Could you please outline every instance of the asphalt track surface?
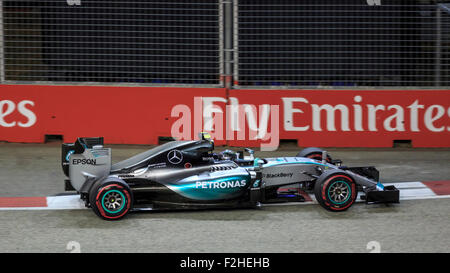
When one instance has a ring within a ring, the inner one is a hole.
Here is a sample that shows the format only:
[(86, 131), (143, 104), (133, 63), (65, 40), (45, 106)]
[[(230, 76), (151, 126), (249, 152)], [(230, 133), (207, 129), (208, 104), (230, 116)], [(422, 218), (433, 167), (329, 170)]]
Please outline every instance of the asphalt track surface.
[[(0, 252), (70, 252), (70, 245), (79, 244), (81, 252), (303, 252), (370, 252), (371, 245), (379, 245), (381, 252), (450, 252), (450, 199), (404, 200), (400, 204), (382, 205), (372, 205), (356, 204), (346, 212), (334, 213), (326, 211), (318, 205), (273, 206), (256, 209), (162, 212), (144, 212), (132, 213), (122, 220), (113, 222), (101, 220), (91, 210), (50, 210), (0, 211)], [(60, 144), (21, 144), (1, 143), (0, 148), (0, 196), (48, 196), (62, 193), (64, 176), (60, 167)], [(425, 149), (395, 148), (389, 149), (327, 149), (334, 158), (341, 158), (347, 166), (374, 165), (380, 170), (381, 182), (450, 180), (450, 149)], [(113, 163), (124, 159), (149, 148), (145, 146), (134, 146), (110, 145), (113, 149)], [(280, 156), (293, 156), (299, 151), (296, 147), (286, 146), (275, 152), (256, 152), (257, 157)]]

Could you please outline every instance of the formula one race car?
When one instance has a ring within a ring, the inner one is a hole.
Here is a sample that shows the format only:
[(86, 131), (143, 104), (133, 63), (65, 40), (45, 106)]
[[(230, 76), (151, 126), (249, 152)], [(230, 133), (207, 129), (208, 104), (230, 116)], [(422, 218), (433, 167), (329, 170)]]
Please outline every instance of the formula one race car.
[(305, 201), (304, 193), (313, 193), (321, 206), (331, 211), (345, 211), (356, 201), (359, 191), (364, 193), (360, 196), (368, 203), (399, 203), (399, 191), (393, 186), (383, 186), (379, 181), (379, 172), (373, 167), (345, 167), (340, 160), (334, 160), (324, 151), (318, 148), (306, 148), (295, 157), (263, 158), (254, 158), (252, 149), (245, 149), (246, 153), (227, 150), (214, 154), (214, 143), (206, 133), (201, 133), (198, 141), (173, 141), (159, 146), (115, 164), (111, 164), (111, 148), (103, 148), (103, 138), (79, 138), (73, 143), (62, 145), (62, 167), (65, 174), (69, 179), (65, 181), (67, 190), (77, 191), (87, 207), (91, 207), (98, 216), (107, 220), (118, 220), (132, 210), (189, 209), (247, 207), (258, 207), (263, 203), (284, 202), (300, 202)]

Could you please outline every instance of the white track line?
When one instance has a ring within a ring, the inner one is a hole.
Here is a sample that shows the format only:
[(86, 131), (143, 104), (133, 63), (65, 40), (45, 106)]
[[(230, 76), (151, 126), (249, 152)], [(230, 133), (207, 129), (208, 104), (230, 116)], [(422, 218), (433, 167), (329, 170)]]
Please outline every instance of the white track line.
[(84, 202), (80, 199), (80, 195), (68, 195), (66, 196), (57, 196), (47, 197), (47, 208), (50, 209), (83, 209), (86, 207), (85, 206)]

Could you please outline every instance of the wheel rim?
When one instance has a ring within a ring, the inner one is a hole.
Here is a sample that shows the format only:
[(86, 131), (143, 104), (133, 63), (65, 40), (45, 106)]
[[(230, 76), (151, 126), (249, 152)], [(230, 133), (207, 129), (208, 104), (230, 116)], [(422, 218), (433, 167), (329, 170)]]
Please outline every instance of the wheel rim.
[(113, 213), (111, 214), (117, 213), (121, 211), (125, 205), (126, 198), (125, 197), (120, 191), (116, 190), (110, 190), (103, 195), (102, 202), (103, 209), (109, 213)]
[(328, 197), (332, 203), (337, 204), (341, 204), (346, 203), (349, 199), (351, 195), (351, 189), (349, 184), (345, 181), (335, 181), (329, 186), (328, 193)]

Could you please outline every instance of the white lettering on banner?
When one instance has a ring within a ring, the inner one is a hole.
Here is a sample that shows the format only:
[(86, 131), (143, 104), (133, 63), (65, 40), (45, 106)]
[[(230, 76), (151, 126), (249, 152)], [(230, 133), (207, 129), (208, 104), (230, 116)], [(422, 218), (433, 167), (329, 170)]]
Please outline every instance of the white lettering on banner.
[[(0, 102), (0, 125), (4, 127), (13, 127), (17, 124), (16, 123), (15, 121), (9, 123), (4, 120), (5, 117), (9, 115), (15, 110), (15, 103), (9, 100), (3, 100), (1, 101)], [(5, 111), (4, 109), (5, 107)]]
[[(379, 113), (386, 111), (386, 113), (392, 112), (392, 114), (383, 120), (383, 128), (389, 132), (402, 132), (406, 131), (405, 124), (405, 110), (409, 109), (410, 113), (410, 130), (414, 132), (420, 132), (419, 123), (419, 110), (426, 108), (417, 100), (405, 108), (399, 105), (377, 105), (367, 104), (365, 108), (359, 104), (353, 104), (353, 113), (350, 112), (350, 108), (343, 104), (339, 104), (334, 106), (327, 104), (320, 105), (316, 104), (311, 104), (312, 120), (312, 131), (323, 131), (322, 125), (323, 123), (322, 116), (322, 112), (326, 113), (326, 131), (337, 131), (336, 126), (336, 113), (340, 113), (340, 117), (341, 131), (365, 131), (363, 124), (363, 117), (364, 109), (367, 110), (367, 130), (375, 132), (378, 131), (377, 121), (379, 121)], [(284, 109), (284, 129), (287, 131), (307, 131), (311, 129), (307, 122), (297, 122), (303, 126), (294, 126), (294, 114), (296, 114), (297, 120), (303, 120), (299, 114), (304, 114), (306, 110), (304, 105), (300, 108), (294, 107), (294, 103), (310, 104), (307, 99), (300, 97), (286, 97), (282, 98)], [(445, 126), (437, 128), (433, 124), (445, 115), (445, 107), (438, 105), (432, 105), (426, 109), (424, 117), (424, 123), (427, 129), (434, 132), (441, 132), (445, 130)], [(359, 103), (363, 101), (362, 97), (358, 95), (353, 98), (354, 102)], [(350, 128), (350, 116), (352, 116), (354, 121), (353, 128)], [(448, 108), (448, 115), (450, 118), (450, 108)], [(446, 129), (450, 132), (450, 126)]]
[(256, 119), (257, 113), (257, 109), (254, 105), (244, 104), (244, 112), (247, 118), (248, 123), (250, 131), (253, 132), (258, 132), (256, 136), (252, 137), (255, 139), (261, 139), (265, 138), (267, 132), (268, 126), (268, 122), (270, 115), (270, 105), (266, 104), (261, 105), (259, 106), (260, 112), (259, 110), (260, 115), (259, 122), (259, 126), (257, 126), (258, 123)]
[(368, 110), (368, 125), (369, 131), (378, 131), (376, 121), (377, 123), (377, 116), (376, 116), (378, 111), (385, 110), (385, 106), (383, 105), (373, 105), (369, 104), (368, 106), (367, 104)]
[(219, 102), (226, 103), (227, 99), (220, 97), (202, 97), (203, 107), (203, 120), (204, 124), (203, 126), (204, 130), (208, 131), (212, 131), (214, 130), (213, 125), (213, 114), (216, 113), (223, 114), (223, 112), (221, 108), (214, 104), (214, 102)]
[[(404, 132), (408, 130), (412, 132), (420, 132), (424, 130), (435, 132), (450, 131), (450, 107), (437, 104), (426, 106), (417, 99), (409, 105), (404, 106), (396, 104), (385, 105), (381, 104), (364, 104), (362, 95), (355, 95), (350, 104), (317, 104), (303, 97), (282, 97), (281, 102), (283, 106), (283, 118), (279, 120), (279, 105), (260, 104), (262, 105), (240, 104), (238, 98), (232, 96), (228, 99), (221, 97), (194, 97), (194, 134), (203, 130), (212, 132), (213, 139), (224, 140), (234, 140), (237, 132), (237, 140), (271, 140), (275, 137), (278, 144), (280, 126), (279, 121), (283, 122), (283, 130), (297, 132), (312, 131), (316, 132), (325, 131), (334, 132), (338, 131), (347, 132), (355, 131), (360, 132), (376, 132), (380, 130), (388, 132)], [(172, 110), (172, 117), (178, 117), (172, 127), (172, 136), (187, 139), (187, 135), (192, 136), (191, 128), (192, 110), (185, 105), (177, 105)], [(410, 117), (407, 125), (405, 116)], [(247, 137), (245, 132), (247, 128), (249, 132)], [(225, 107), (217, 105), (226, 103)], [(224, 136), (223, 129), (227, 130)], [(349, 123), (353, 118), (353, 124)]]
[(237, 98), (232, 97), (228, 99), (230, 103), (229, 106), (230, 112), (229, 110), (230, 128), (234, 131), (240, 131), (239, 122), (239, 104)]
[[(424, 121), (425, 119), (425, 125), (430, 131), (437, 132), (441, 132), (445, 130), (444, 126), (437, 128), (435, 127), (433, 123), (437, 120), (441, 118), (445, 113), (445, 108), (439, 105), (431, 105), (425, 112), (425, 116)], [(437, 113), (433, 116), (434, 109), (436, 109)]]
[(420, 105), (418, 100), (417, 99), (414, 103), (407, 107), (410, 109), (410, 127), (411, 131), (415, 132), (419, 132), (420, 131), (418, 125), (418, 115), (419, 109), (424, 109), (424, 105)]
[[(358, 104), (353, 104), (354, 112), (354, 123), (355, 131), (364, 131), (362, 124), (362, 106)], [(362, 102), (362, 97), (360, 96), (355, 96), (353, 101), (359, 103)]]
[[(226, 105), (225, 109), (226, 113), (226, 129), (225, 138), (228, 140), (235, 140), (235, 132), (237, 132), (237, 140), (261, 140), (270, 142), (261, 144), (261, 149), (265, 151), (270, 151), (276, 149), (279, 143), (279, 105), (262, 104), (257, 107), (255, 105), (247, 104), (240, 105), (235, 97), (229, 99), (230, 104)], [(224, 110), (214, 103), (228, 103), (227, 99), (220, 97), (195, 97), (193, 111), (187, 106), (182, 104), (174, 106), (171, 111), (171, 117), (179, 118), (172, 124), (171, 131), (171, 136), (177, 139), (182, 139), (186, 140), (190, 139), (198, 133), (202, 131), (208, 131), (214, 140), (224, 140)], [(248, 138), (246, 138), (245, 128), (249, 128)], [(193, 132), (191, 131), (192, 125), (192, 113), (194, 120), (193, 124), (194, 128)], [(270, 126), (271, 130), (269, 133), (269, 120), (271, 121)], [(247, 120), (247, 127), (245, 124)]]
[[(404, 124), (404, 112), (403, 108), (399, 105), (391, 105), (389, 106), (388, 106), (387, 110), (395, 109), (396, 111), (394, 114), (385, 119), (384, 123), (383, 124), (386, 131), (405, 131)], [(395, 121), (395, 126), (391, 126), (391, 122)]]
[(18, 103), (17, 107), (17, 111), (22, 115), (27, 118), (26, 123), (14, 121), (7, 122), (5, 119), (8, 115), (12, 114), (16, 109), (16, 105), (13, 101), (9, 100), (0, 100), (0, 126), (9, 128), (10, 127), (14, 127), (17, 125), (20, 127), (25, 127), (25, 128), (33, 126), (36, 122), (37, 118), (34, 112), (27, 108), (27, 105), (34, 106), (34, 102), (29, 100), (24, 100)]
[(26, 105), (29, 105), (34, 106), (34, 102), (27, 100), (23, 100), (25, 101), (21, 101), (18, 105), (18, 111), (28, 119), (28, 120), (26, 123), (18, 122), (18, 125), (21, 127), (29, 127), (33, 126), (36, 122), (37, 119), (35, 114), (30, 109), (26, 108)]
[(334, 107), (328, 104), (321, 105), (313, 104), (312, 103), (313, 127), (313, 131), (322, 131), (320, 124), (321, 124), (321, 111), (324, 110), (327, 112), (327, 131), (336, 131), (335, 124), (335, 113), (338, 109), (341, 113), (341, 127), (342, 131), (350, 131), (348, 123), (349, 119), (347, 106), (341, 104), (334, 106)]
[[(449, 106), (447, 113), (448, 111), (448, 118), (450, 118), (450, 108)], [(450, 131), (450, 126), (447, 126), (447, 131)]]
[(304, 126), (300, 127), (295, 127), (294, 125), (293, 118), (293, 114), (296, 113), (304, 113), (303, 110), (294, 108), (293, 105), (294, 102), (298, 102), (309, 103), (307, 102), (309, 101), (304, 98), (282, 98), (282, 100), (284, 104), (284, 127), (286, 131), (306, 131), (309, 129), (309, 125)]

